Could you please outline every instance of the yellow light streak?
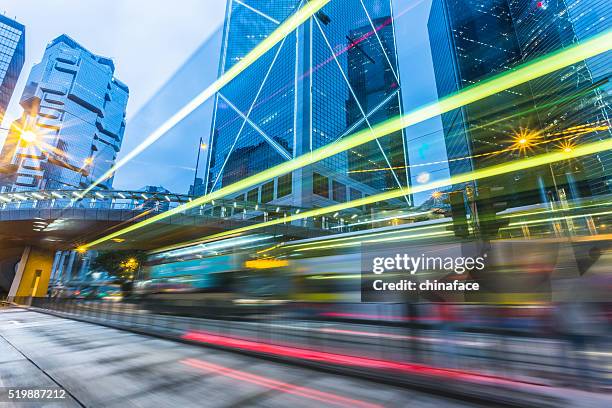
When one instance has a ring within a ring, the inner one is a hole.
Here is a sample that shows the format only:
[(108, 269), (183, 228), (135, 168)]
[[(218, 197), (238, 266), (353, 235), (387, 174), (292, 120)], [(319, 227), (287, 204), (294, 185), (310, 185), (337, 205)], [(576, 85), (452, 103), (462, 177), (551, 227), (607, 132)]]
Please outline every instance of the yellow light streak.
[(442, 223), (429, 226), (414, 227), (407, 230), (398, 230), (379, 232), (374, 233), (370, 231), (370, 232), (367, 231), (362, 234), (356, 236), (350, 237), (338, 238), (334, 238), (319, 240), (313, 242), (309, 242), (297, 244), (292, 244), (284, 245), (283, 248), (300, 248), (323, 244), (332, 242), (336, 242), (358, 240), (370, 237), (378, 237), (395, 234), (409, 232), (419, 232), (423, 230), (434, 229), (445, 229), (447, 225), (450, 225), (450, 222), (446, 223)]
[(554, 217), (543, 219), (526, 221), (510, 223), (509, 226), (510, 227), (514, 226), (527, 225), (556, 221), (567, 220), (571, 219), (582, 218), (590, 216), (592, 217), (599, 216), (608, 215), (612, 214), (612, 211), (607, 211), (603, 212), (586, 214), (581, 214), (569, 216)]
[[(416, 109), (409, 113), (395, 117), (372, 127), (352, 134), (335, 143), (327, 145), (313, 151), (227, 186), (145, 220), (85, 244), (88, 248), (198, 206), (205, 204), (211, 201), (240, 191), (337, 154), (395, 132), (407, 127), (503, 91), (570, 65), (612, 49), (612, 29), (585, 41), (544, 56), (489, 79), (468, 87), (454, 94)], [(564, 153), (569, 156), (576, 152)], [(401, 193), (398, 197), (408, 193)]]
[(369, 239), (361, 241), (336, 244), (324, 245), (317, 246), (313, 247), (304, 248), (299, 251), (311, 251), (319, 249), (328, 249), (342, 247), (347, 247), (359, 245), (363, 243), (374, 243), (389, 242), (401, 240), (407, 240), (419, 238), (454, 235), (454, 231), (438, 231), (440, 232), (435, 232), (420, 234), (412, 234), (402, 235), (394, 237), (375, 239)]
[(603, 202), (595, 204), (572, 206), (565, 208), (561, 207), (557, 208), (541, 208), (515, 214), (502, 214), (501, 217), (510, 219), (508, 218), (528, 217), (542, 214), (547, 213), (561, 212), (581, 209), (611, 205), (612, 201)]
[[(405, 195), (423, 192), (448, 186), (501, 175), (557, 162), (612, 149), (612, 138), (580, 146), (568, 153), (561, 151), (553, 152), (481, 169), (471, 172), (458, 175), (445, 179), (413, 187), (408, 187), (370, 196), (355, 200), (312, 210), (282, 218), (238, 228), (204, 237), (202, 238), (207, 240), (221, 238), (231, 234), (242, 233), (261, 228), (311, 217), (315, 217), (348, 209), (400, 197)], [(151, 252), (158, 252), (195, 244), (201, 240), (194, 240), (159, 249)]]
[(280, 259), (256, 259), (252, 260), (248, 260), (244, 262), (245, 267), (255, 269), (266, 269), (283, 267), (288, 266), (288, 261)]
[(198, 95), (149, 135), (136, 147), (121, 159), (85, 190), (84, 195), (96, 186), (112, 176), (116, 171), (155, 142), (179, 123), (241, 73), (313, 15), (331, 0), (311, 0), (288, 18), (244, 57)]
[[(604, 131), (609, 129), (609, 126), (603, 125), (601, 126), (587, 127), (589, 125), (581, 125), (566, 129), (562, 131), (546, 135), (547, 139), (539, 142), (530, 141), (530, 147), (562, 141), (558, 146), (567, 151), (564, 146), (574, 146), (572, 140), (580, 136), (597, 131)], [(510, 146), (510, 147), (494, 151), (449, 159), (415, 164), (404, 166), (384, 167), (368, 169), (364, 169), (348, 171), (348, 173), (363, 173), (385, 171), (429, 166), (457, 161), (472, 159), (488, 156), (498, 155), (502, 153), (511, 152), (517, 150), (523, 150), (526, 148), (519, 142)], [(551, 139), (552, 136), (559, 136)]]

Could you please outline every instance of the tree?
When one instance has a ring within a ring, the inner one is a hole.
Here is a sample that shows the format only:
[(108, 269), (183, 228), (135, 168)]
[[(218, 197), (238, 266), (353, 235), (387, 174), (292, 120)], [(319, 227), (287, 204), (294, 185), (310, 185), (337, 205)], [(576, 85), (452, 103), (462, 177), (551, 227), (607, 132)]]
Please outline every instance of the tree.
[(113, 276), (118, 280), (124, 283), (127, 282), (132, 282), (136, 276), (138, 270), (146, 259), (146, 253), (142, 251), (100, 251), (91, 264), (91, 269), (94, 271), (106, 271), (109, 275)]

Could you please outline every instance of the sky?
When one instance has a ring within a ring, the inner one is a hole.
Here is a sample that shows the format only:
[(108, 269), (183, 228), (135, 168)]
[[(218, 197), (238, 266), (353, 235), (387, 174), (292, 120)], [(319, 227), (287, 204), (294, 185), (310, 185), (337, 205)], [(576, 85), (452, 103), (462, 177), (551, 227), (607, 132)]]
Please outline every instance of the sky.
[[(130, 87), (130, 95), (127, 110), (128, 119), (138, 111), (188, 58), (196, 48), (221, 26), (224, 17), (225, 0), (175, 0), (170, 3), (166, 0), (0, 0), (0, 12), (26, 26), (26, 60), (3, 124), (3, 128), (20, 116), (22, 111), (18, 103), (31, 67), (41, 60), (47, 43), (61, 34), (67, 34), (93, 53), (112, 58), (116, 67), (115, 76)], [(169, 3), (173, 11), (169, 10)]]
[[(26, 61), (3, 124), (4, 128), (22, 114), (18, 102), (31, 67), (40, 60), (49, 41), (65, 32), (92, 52), (114, 59), (116, 69), (115, 75), (131, 88), (127, 111), (127, 126), (120, 157), (136, 146), (146, 134), (191, 99), (191, 95), (177, 93), (176, 89), (191, 89), (194, 96), (216, 78), (225, 0), (174, 0), (170, 10), (167, 0), (0, 0), (0, 11), (26, 25)], [(193, 180), (197, 148), (200, 137), (208, 138), (212, 104), (208, 102), (187, 120), (117, 172), (113, 186), (118, 189), (136, 189), (146, 185), (162, 185), (174, 192), (185, 193)], [(426, 26), (431, 0), (394, 0), (396, 36), (405, 112), (437, 99)], [(442, 160), (446, 157), (440, 120), (435, 118), (406, 129), (410, 165)], [(445, 166), (433, 166), (412, 171), (412, 179), (433, 181), (448, 176)], [(417, 203), (429, 198), (429, 192), (416, 197)]]

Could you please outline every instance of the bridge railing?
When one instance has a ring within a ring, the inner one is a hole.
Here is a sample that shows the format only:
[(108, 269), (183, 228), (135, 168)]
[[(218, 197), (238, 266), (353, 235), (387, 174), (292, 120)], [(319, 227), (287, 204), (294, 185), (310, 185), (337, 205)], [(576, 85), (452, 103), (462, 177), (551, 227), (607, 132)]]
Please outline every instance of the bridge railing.
[[(101, 210), (104, 214), (91, 214), (97, 219), (113, 219), (109, 212), (128, 211), (146, 213), (143, 218), (157, 214), (189, 202), (194, 198), (187, 195), (158, 192), (154, 193), (138, 191), (99, 191), (95, 190), (85, 193), (80, 190), (46, 190), (44, 191), (31, 191), (0, 193), (0, 219), (8, 220), (13, 219), (25, 219), (31, 216), (39, 216), (37, 212), (47, 210)], [(303, 210), (299, 207), (283, 205), (269, 204), (248, 201), (237, 199), (215, 199), (208, 203), (188, 209), (181, 214), (198, 217), (210, 217), (219, 219), (265, 221), (286, 218)], [(343, 217), (328, 217), (317, 220), (310, 218), (306, 218), (293, 223), (301, 226), (340, 231), (344, 223)], [(58, 213), (49, 211), (49, 217), (57, 217)], [(359, 210), (348, 210), (356, 214)]]

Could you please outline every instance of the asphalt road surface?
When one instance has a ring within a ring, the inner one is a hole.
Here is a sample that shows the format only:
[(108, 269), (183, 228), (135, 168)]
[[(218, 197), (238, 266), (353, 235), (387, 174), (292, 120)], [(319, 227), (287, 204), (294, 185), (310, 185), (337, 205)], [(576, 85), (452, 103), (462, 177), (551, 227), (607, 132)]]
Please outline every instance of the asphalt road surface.
[[(468, 407), (483, 406), (426, 393), (249, 357), (234, 353), (183, 344), (16, 308), (0, 308), (0, 407), (164, 407), (354, 407), (358, 408), (391, 407)], [(38, 400), (16, 400), (15, 393), (28, 397), (27, 389), (40, 390)], [(50, 398), (40, 398), (41, 392)], [(9, 401), (9, 391), (14, 395)]]

